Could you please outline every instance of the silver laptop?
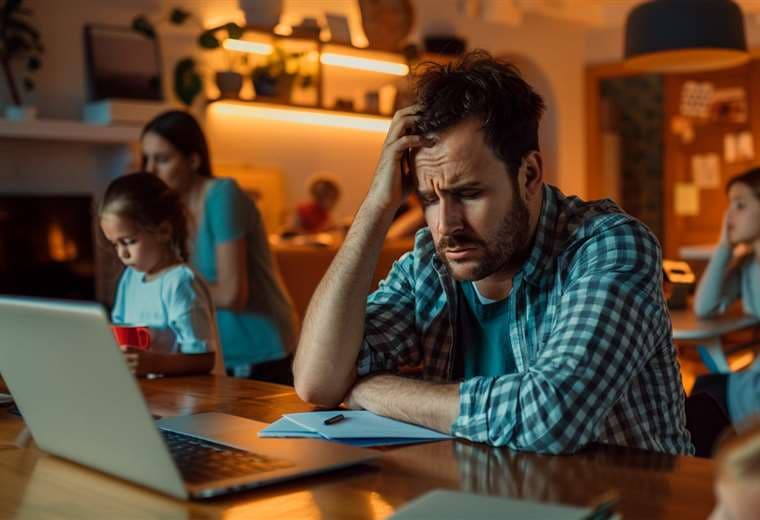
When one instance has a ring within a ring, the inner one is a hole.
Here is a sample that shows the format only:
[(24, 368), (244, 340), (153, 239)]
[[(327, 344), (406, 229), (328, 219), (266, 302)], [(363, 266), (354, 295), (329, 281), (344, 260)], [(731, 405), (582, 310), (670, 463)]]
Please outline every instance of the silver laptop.
[(100, 305), (20, 298), (0, 297), (0, 370), (38, 446), (47, 452), (179, 498), (203, 498), (256, 487), (370, 461), (378, 455), (372, 451), (312, 439), (260, 439), (257, 432), (267, 424), (226, 414), (212, 413), (169, 418), (154, 423), (135, 380), (127, 367), (110, 331), (106, 314)]

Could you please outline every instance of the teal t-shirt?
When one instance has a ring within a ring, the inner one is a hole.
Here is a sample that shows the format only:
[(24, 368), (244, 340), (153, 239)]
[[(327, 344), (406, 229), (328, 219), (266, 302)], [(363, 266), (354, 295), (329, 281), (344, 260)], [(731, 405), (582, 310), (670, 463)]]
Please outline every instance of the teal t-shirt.
[(476, 376), (495, 377), (516, 372), (516, 365), (511, 345), (507, 315), (508, 297), (498, 301), (490, 301), (480, 295), (472, 282), (466, 281), (458, 284), (461, 297), (457, 321), (457, 330), (459, 358), (462, 365), (462, 374), (465, 380)]
[(280, 359), (293, 349), (295, 343), (293, 308), (274, 265), (260, 213), (254, 203), (239, 187), (233, 179), (214, 179), (205, 196), (204, 211), (199, 223), (192, 250), (192, 265), (210, 282), (214, 284), (217, 278), (216, 247), (222, 243), (245, 238), (249, 296), (246, 308), (240, 312), (219, 308), (216, 313), (219, 334), (223, 350), (226, 368), (235, 370), (239, 367)]

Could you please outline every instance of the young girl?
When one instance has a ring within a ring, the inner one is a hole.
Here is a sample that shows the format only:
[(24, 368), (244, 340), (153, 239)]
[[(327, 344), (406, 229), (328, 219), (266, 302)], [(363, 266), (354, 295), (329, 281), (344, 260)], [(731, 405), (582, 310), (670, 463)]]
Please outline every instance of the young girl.
[(112, 319), (113, 323), (126, 323), (150, 327), (152, 342), (149, 350), (126, 349), (126, 356), (131, 369), (139, 376), (149, 373), (172, 374), (207, 373), (213, 369), (215, 373), (223, 373), (223, 365), (215, 324), (214, 312), (208, 289), (204, 283), (185, 262), (188, 258), (186, 217), (184, 207), (178, 195), (156, 176), (146, 173), (134, 173), (116, 179), (108, 186), (99, 211), (100, 225), (107, 240), (113, 245), (120, 260), (126, 266), (118, 285)]
[[(745, 313), (760, 316), (760, 168), (756, 168), (731, 179), (728, 184), (727, 189), (730, 204), (724, 218), (720, 240), (715, 252), (699, 283), (694, 304), (694, 312), (701, 317), (705, 317), (722, 312), (737, 299), (741, 297)], [(733, 260), (734, 247), (741, 244), (748, 252)]]
[(717, 471), (715, 487), (718, 502), (709, 520), (748, 520), (757, 519), (760, 512), (760, 426), (756, 425), (740, 435), (723, 443), (716, 457), (716, 465)]
[(295, 214), (295, 227), (298, 232), (307, 233), (316, 233), (331, 230), (335, 225), (331, 213), (340, 198), (340, 187), (332, 175), (322, 173), (314, 176), (309, 182), (309, 191), (311, 199), (298, 205)]
[[(694, 313), (701, 317), (707, 317), (725, 311), (730, 304), (741, 298), (745, 313), (760, 316), (760, 167), (730, 179), (727, 188), (730, 205), (725, 215), (719, 243), (698, 285), (694, 303)], [(709, 455), (712, 451), (711, 441), (714, 432), (708, 432), (703, 440), (699, 431), (716, 429), (716, 421), (737, 426), (751, 416), (760, 413), (760, 358), (747, 369), (739, 372), (701, 376), (696, 381), (687, 404), (687, 416), (695, 417), (693, 424), (703, 423), (690, 413), (696, 401), (704, 398), (701, 394), (707, 394), (720, 409), (719, 417), (712, 420), (712, 425), (705, 423), (704, 427), (692, 428), (692, 437), (699, 455)], [(739, 245), (745, 251), (734, 258), (734, 249)]]

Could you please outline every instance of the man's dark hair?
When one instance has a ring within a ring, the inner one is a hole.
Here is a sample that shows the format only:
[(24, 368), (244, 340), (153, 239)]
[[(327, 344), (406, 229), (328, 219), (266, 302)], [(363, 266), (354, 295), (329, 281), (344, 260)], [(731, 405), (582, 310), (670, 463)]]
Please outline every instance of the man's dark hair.
[(421, 73), (416, 78), (417, 102), (423, 105), (421, 117), (417, 124), (417, 131), (422, 135), (442, 132), (467, 119), (476, 118), (481, 121), (487, 144), (499, 159), (503, 161), (512, 175), (517, 175), (523, 158), (531, 151), (539, 151), (538, 125), (545, 108), (544, 100), (522, 77), (518, 69), (507, 61), (494, 58), (485, 50), (475, 50), (448, 64), (425, 63), (420, 66)]

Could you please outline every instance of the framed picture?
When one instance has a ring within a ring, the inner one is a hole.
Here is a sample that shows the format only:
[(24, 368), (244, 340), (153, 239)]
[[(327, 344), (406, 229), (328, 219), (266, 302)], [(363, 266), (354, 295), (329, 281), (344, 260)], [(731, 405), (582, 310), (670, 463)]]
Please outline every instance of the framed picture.
[(163, 100), (161, 80), (161, 64), (157, 39), (148, 37), (129, 28), (104, 25), (86, 25), (84, 29), (84, 37), (87, 73), (87, 81), (90, 101), (113, 98), (148, 100)]

